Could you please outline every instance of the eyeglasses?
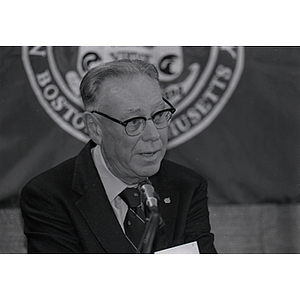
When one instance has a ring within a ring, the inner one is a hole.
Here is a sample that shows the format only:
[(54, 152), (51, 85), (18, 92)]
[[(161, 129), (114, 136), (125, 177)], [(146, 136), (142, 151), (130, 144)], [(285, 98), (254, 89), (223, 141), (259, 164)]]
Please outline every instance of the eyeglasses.
[(163, 101), (168, 104), (171, 108), (166, 109), (156, 112), (153, 116), (149, 118), (141, 117), (136, 117), (123, 121), (118, 120), (103, 113), (94, 110), (90, 113), (95, 113), (99, 115), (103, 116), (125, 127), (125, 132), (130, 136), (135, 136), (140, 134), (144, 129), (146, 125), (146, 121), (148, 120), (152, 120), (157, 129), (162, 129), (166, 128), (169, 124), (172, 118), (172, 116), (175, 112), (176, 110), (174, 106), (166, 99), (162, 97)]

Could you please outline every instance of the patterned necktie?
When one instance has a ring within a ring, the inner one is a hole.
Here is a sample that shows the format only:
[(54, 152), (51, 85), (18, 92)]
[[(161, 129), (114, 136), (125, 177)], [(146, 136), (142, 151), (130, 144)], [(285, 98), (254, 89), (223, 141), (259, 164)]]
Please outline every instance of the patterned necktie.
[(145, 214), (141, 207), (140, 202), (139, 192), (137, 188), (126, 188), (122, 193), (121, 191), (120, 196), (125, 202), (128, 206), (128, 211), (125, 218), (124, 223), (125, 232), (128, 238), (133, 242), (136, 247), (138, 247), (142, 238), (145, 228)]

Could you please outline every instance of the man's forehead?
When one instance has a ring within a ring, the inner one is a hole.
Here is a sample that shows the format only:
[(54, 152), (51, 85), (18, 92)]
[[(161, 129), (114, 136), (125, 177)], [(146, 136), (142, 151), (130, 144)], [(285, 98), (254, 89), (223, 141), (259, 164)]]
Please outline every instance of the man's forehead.
[(127, 110), (134, 113), (142, 110), (140, 106), (147, 103), (155, 106), (159, 106), (164, 103), (161, 98), (160, 89), (158, 84), (153, 80), (149, 77), (143, 76), (138, 76), (131, 78), (113, 78), (104, 82), (101, 89), (101, 93), (100, 97), (104, 101), (101, 101), (103, 105), (114, 106), (124, 106), (129, 108)]
[(147, 75), (142, 75), (134, 74), (136, 75), (132, 75), (113, 77), (105, 79), (103, 83), (102, 82), (102, 86), (107, 87), (113, 92), (121, 92), (135, 86), (139, 88), (146, 87), (149, 89), (158, 88), (159, 88), (159, 84), (152, 78)]
[[(149, 104), (151, 105), (149, 105), (152, 110), (154, 110), (162, 108), (165, 106), (164, 102), (162, 98), (161, 97), (158, 101), (154, 101)], [(129, 107), (125, 105), (126, 109), (127, 112), (130, 113), (134, 114), (141, 113), (144, 111), (143, 107)]]

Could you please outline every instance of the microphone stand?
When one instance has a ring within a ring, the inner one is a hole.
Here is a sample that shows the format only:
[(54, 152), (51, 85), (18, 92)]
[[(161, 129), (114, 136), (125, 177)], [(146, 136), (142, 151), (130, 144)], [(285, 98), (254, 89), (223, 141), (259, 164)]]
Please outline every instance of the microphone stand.
[(158, 211), (157, 207), (151, 207), (150, 212), (150, 216), (148, 222), (146, 223), (146, 227), (144, 232), (139, 246), (138, 249), (140, 253), (147, 254), (151, 253), (152, 248), (157, 229), (160, 222), (160, 215)]
[(149, 217), (147, 220), (145, 230), (144, 232), (138, 248), (139, 253), (147, 254), (151, 253), (153, 246), (154, 239), (159, 225), (162, 221), (159, 212), (156, 199), (160, 197), (155, 193), (154, 188), (150, 180), (146, 180), (141, 182), (140, 182), (138, 187), (141, 195), (141, 202), (144, 208), (146, 214), (146, 209)]

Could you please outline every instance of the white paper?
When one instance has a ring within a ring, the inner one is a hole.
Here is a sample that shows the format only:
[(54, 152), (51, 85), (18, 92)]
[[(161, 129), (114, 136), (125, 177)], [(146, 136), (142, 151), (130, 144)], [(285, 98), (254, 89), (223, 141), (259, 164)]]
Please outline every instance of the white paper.
[(178, 246), (170, 248), (155, 252), (155, 254), (200, 254), (197, 242), (193, 242)]

